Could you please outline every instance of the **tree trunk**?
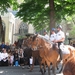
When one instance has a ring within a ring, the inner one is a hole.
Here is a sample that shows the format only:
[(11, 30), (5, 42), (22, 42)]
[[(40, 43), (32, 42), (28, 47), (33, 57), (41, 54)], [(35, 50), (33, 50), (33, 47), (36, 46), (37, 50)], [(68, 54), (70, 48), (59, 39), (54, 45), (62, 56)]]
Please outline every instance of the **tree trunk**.
[(1, 41), (2, 37), (1, 39), (2, 35), (1, 37), (2, 33), (1, 35), (2, 25), (2, 20), (0, 15), (0, 43)]
[(50, 31), (51, 29), (51, 28), (55, 27), (55, 12), (54, 7), (55, 9), (54, 4), (54, 0), (49, 0), (50, 12)]
[(2, 22), (1, 15), (0, 18), (0, 36), (1, 34)]

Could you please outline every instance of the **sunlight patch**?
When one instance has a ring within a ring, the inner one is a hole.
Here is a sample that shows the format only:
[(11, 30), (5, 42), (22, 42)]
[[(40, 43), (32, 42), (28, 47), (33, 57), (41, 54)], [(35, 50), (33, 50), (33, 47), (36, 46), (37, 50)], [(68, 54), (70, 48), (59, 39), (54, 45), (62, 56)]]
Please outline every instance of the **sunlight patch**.
[(5, 71), (0, 71), (0, 73), (3, 73)]

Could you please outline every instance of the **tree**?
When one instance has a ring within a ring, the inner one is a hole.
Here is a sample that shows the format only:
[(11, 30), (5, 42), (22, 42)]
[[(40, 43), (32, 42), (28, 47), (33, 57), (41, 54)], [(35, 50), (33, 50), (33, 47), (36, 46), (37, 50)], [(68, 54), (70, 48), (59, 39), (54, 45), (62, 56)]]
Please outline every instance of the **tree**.
[(0, 3), (0, 12), (3, 13), (3, 12), (8, 10), (6, 9), (12, 7), (13, 9), (17, 9), (18, 5), (18, 4), (17, 0), (1, 0)]
[(26, 22), (29, 23), (33, 24), (36, 29), (39, 30), (45, 28), (49, 29), (50, 30), (53, 26), (54, 28), (57, 23), (60, 23), (61, 19), (65, 19), (65, 16), (69, 16), (67, 15), (72, 16), (70, 15), (74, 14), (75, 10), (75, 0), (24, 0), (24, 4), (23, 2), (19, 7), (20, 9), (17, 15), (18, 16)]
[(68, 37), (73, 38), (75, 38), (75, 27), (74, 25), (69, 33), (71, 34), (69, 34), (70, 36)]

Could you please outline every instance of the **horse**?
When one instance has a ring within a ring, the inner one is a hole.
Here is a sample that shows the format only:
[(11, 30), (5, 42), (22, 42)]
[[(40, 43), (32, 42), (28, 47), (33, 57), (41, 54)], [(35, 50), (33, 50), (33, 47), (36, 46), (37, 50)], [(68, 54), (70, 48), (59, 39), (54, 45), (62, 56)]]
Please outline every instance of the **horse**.
[[(45, 40), (39, 37), (35, 36), (33, 36), (32, 39), (31, 43), (31, 47), (33, 51), (39, 50), (39, 54), (42, 60), (41, 61), (42, 64), (46, 63), (48, 67), (48, 75), (50, 75), (50, 63), (52, 63), (53, 67), (52, 66), (53, 70), (53, 74), (56, 75), (55, 70), (56, 65), (57, 67), (57, 60), (59, 56), (58, 50), (59, 49), (55, 46), (52, 47), (52, 44), (49, 43)], [(42, 71), (42, 67), (40, 67), (42, 74), (44, 75), (44, 72)]]
[(33, 51), (30, 47), (29, 41), (30, 42), (31, 41), (30, 37), (27, 37), (23, 39), (22, 47), (24, 50), (28, 58), (29, 59), (32, 55), (33, 59), (33, 63), (32, 66), (31, 66), (29, 71), (31, 72), (33, 70), (35, 61), (37, 60), (35, 59), (39, 60), (38, 62), (40, 65), (40, 59), (41, 60), (39, 56), (39, 51), (37, 50), (38, 51)]
[[(61, 59), (57, 57), (59, 57), (58, 49), (56, 45), (51, 46), (53, 45), (52, 44), (48, 42), (44, 39), (40, 37), (37, 35), (36, 35), (32, 37), (31, 42), (30, 44), (33, 51), (35, 51), (39, 50), (39, 54), (41, 59), (41, 63), (43, 64), (46, 63), (48, 67), (48, 75), (50, 75), (50, 63), (52, 63), (53, 67), (53, 74), (56, 75), (55, 71), (55, 67), (57, 67), (57, 65), (60, 60)], [(67, 62), (68, 61), (70, 56), (71, 56), (71, 52), (74, 52), (71, 50), (73, 50), (71, 46), (67, 45), (62, 46), (66, 48), (65, 50), (68, 50), (70, 52), (66, 54), (62, 54), (63, 60), (62, 59), (63, 63), (63, 67), (66, 61)], [(44, 75), (44, 72), (42, 71), (42, 67), (40, 67), (42, 74)], [(64, 49), (64, 48), (63, 47), (63, 49)], [(62, 69), (63, 69), (63, 68), (62, 67)]]
[(69, 48), (70, 52), (70, 53), (69, 57), (66, 58), (66, 62), (65, 60), (64, 63), (63, 75), (75, 75), (75, 48), (74, 48), (70, 46), (66, 46)]

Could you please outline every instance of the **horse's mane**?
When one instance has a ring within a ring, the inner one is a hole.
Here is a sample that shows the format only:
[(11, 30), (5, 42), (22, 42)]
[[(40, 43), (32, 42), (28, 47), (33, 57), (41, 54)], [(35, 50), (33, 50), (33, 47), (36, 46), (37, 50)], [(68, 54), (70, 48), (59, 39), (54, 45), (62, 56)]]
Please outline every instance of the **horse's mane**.
[(57, 44), (53, 44), (52, 47), (53, 50), (58, 50), (57, 46), (55, 45)]
[(37, 35), (35, 36), (33, 36), (32, 41), (34, 41), (36, 39)]
[(42, 40), (49, 44), (51, 44), (49, 40), (45, 39), (44, 36), (40, 35), (36, 36), (42, 39)]
[(58, 50), (57, 46), (55, 45), (57, 44), (53, 44), (53, 45), (49, 42), (51, 41), (48, 41), (44, 38), (40, 36), (36, 36), (38, 35), (32, 37), (34, 38), (32, 39), (33, 41), (37, 38), (41, 39), (44, 43), (45, 41), (45, 45), (47, 48), (47, 46), (51, 48), (53, 50)]

